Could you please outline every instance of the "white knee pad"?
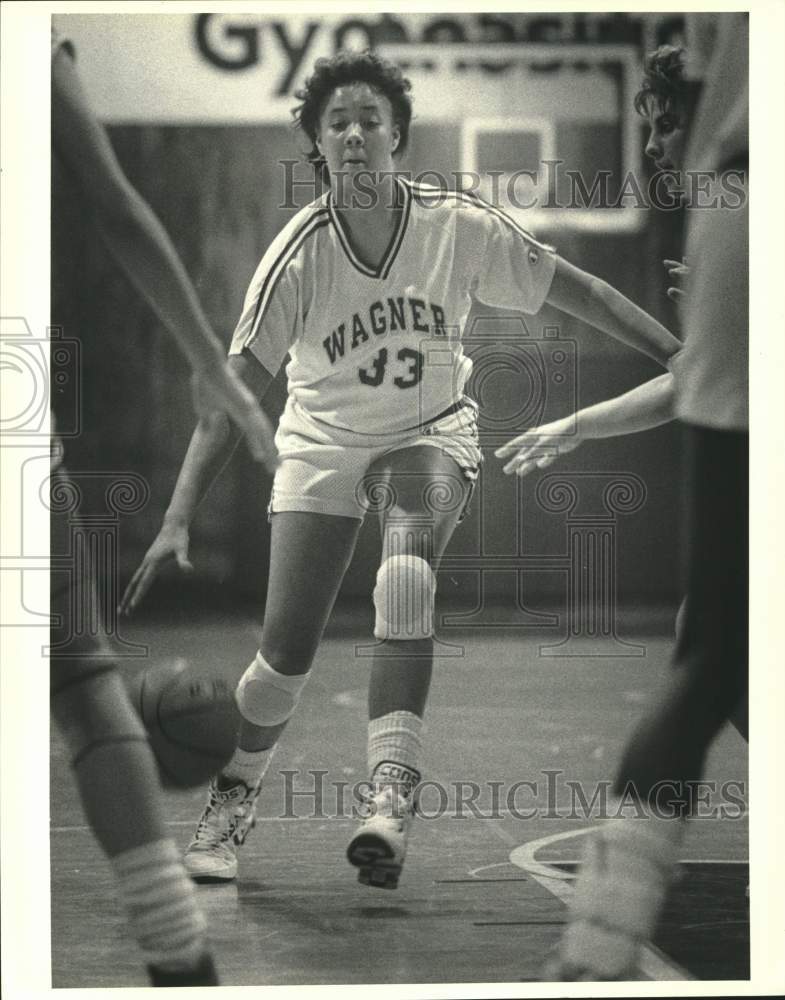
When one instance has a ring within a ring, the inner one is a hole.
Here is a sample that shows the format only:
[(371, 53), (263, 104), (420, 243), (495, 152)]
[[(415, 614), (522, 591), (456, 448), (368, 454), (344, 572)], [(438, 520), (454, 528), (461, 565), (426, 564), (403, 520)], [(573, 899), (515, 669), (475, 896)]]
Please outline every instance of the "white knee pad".
[(285, 675), (275, 671), (258, 652), (255, 659), (242, 676), (237, 687), (236, 699), (239, 710), (244, 719), (257, 726), (273, 726), (287, 721), (293, 714), (309, 675), (308, 673), (297, 675)]
[(376, 616), (374, 634), (377, 639), (413, 640), (427, 638), (433, 634), (433, 617), (436, 588), (436, 578), (429, 564), (423, 559), (414, 555), (393, 555), (383, 562), (377, 574), (374, 601)]

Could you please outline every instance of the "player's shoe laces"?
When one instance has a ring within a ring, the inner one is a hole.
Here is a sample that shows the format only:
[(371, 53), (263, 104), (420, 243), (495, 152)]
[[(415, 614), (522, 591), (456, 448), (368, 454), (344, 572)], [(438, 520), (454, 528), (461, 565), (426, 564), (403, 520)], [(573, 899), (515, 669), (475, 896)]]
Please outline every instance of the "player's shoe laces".
[(370, 794), (365, 803), (368, 814), (351, 840), (347, 849), (347, 857), (351, 864), (359, 868), (358, 879), (361, 884), (388, 889), (397, 888), (406, 853), (408, 834), (414, 810), (414, 796), (412, 790), (399, 784), (385, 784)]
[(231, 881), (237, 876), (236, 847), (242, 845), (247, 835), (255, 825), (255, 815), (256, 801), (261, 789), (261, 781), (251, 788), (241, 781), (225, 789), (219, 788), (218, 779), (213, 779), (209, 787), (207, 804), (198, 823), (194, 836), (184, 855), (185, 868), (195, 882)]

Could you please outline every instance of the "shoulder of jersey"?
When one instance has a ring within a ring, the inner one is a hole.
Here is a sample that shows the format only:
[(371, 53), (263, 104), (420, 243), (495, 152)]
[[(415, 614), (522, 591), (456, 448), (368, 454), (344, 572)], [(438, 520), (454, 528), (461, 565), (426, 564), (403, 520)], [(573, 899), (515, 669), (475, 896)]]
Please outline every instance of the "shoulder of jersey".
[(540, 242), (514, 219), (505, 212), (489, 203), (473, 192), (446, 190), (433, 185), (424, 184), (404, 179), (415, 202), (430, 210), (436, 210), (441, 207), (447, 211), (460, 212), (462, 216), (484, 230), (498, 224), (521, 236), (530, 243), (544, 250), (552, 250), (553, 248)]
[(321, 229), (329, 225), (329, 210), (327, 204), (327, 196), (323, 195), (296, 213), (286, 224), (273, 240), (265, 254), (266, 258), (284, 256), (290, 261), (308, 241)]
[(414, 202), (430, 209), (443, 207), (447, 210), (454, 210), (464, 208), (472, 208), (477, 199), (460, 191), (448, 190), (437, 186), (414, 181), (402, 176), (401, 180), (409, 190)]

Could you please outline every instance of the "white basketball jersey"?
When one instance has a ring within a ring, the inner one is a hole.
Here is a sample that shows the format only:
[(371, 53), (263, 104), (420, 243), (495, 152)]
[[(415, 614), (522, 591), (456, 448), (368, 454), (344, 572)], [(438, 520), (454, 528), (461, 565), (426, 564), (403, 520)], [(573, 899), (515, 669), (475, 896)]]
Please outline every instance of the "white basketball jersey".
[(461, 336), (474, 298), (487, 304), (534, 314), (547, 298), (555, 268), (555, 254), (500, 211), (472, 195), (444, 191), (398, 178), (402, 206), (396, 231), (378, 267), (367, 266), (354, 252), (329, 192), (297, 214), (272, 243), (252, 279), (229, 353), (249, 351), (274, 375), (288, 352), (287, 378), (290, 395), (315, 419), (366, 434), (393, 433), (428, 421), (460, 399), (472, 364), (462, 351)]

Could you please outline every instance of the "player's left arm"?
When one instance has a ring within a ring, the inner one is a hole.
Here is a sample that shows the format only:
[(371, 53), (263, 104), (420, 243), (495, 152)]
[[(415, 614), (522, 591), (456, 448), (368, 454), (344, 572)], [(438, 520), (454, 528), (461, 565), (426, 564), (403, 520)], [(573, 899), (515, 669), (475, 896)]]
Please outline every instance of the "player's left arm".
[(217, 409), (227, 412), (244, 432), (254, 456), (272, 468), (275, 463), (272, 427), (255, 399), (226, 364), (223, 347), (210, 326), (183, 265), (160, 220), (124, 175), (105, 130), (92, 112), (71, 55), (62, 47), (52, 58), (52, 112), (53, 146), (75, 179), (87, 207), (94, 216), (105, 243), (115, 259), (175, 339), (194, 370), (196, 381), (194, 394), (198, 414)]
[(651, 357), (664, 366), (681, 347), (681, 342), (661, 324), (606, 282), (585, 272), (557, 256), (555, 273), (546, 301), (550, 304)]

